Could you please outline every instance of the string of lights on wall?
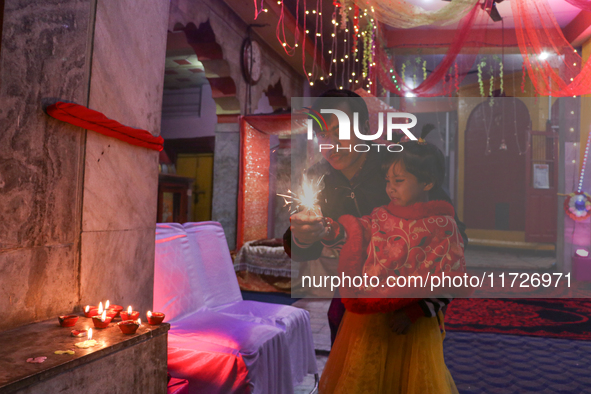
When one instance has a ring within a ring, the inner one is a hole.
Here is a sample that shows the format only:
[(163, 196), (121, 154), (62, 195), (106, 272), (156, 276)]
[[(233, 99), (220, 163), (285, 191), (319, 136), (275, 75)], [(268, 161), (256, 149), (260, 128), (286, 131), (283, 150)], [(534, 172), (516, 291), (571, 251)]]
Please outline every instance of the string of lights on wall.
[[(277, 5), (281, 6), (279, 14), (279, 19), (276, 29), (276, 36), (288, 56), (294, 56), (301, 46), (302, 66), (310, 87), (319, 82), (327, 84), (332, 82), (341, 89), (362, 85), (370, 90), (375, 83), (376, 76), (375, 69), (376, 65), (375, 58), (377, 25), (374, 7), (362, 10), (350, 0), (333, 0), (334, 8), (331, 19), (332, 25), (331, 39), (328, 53), (330, 57), (327, 71), (323, 70), (318, 64), (319, 56), (322, 64), (324, 64), (323, 12), (321, 0), (316, 0), (315, 8), (308, 8), (305, 0), (296, 0), (296, 21), (293, 42), (289, 42), (285, 30), (285, 12), (290, 12), (285, 9), (284, 0), (277, 0)], [(314, 52), (311, 69), (306, 68), (306, 38), (312, 39), (314, 46)], [(268, 12), (264, 5), (264, 0), (254, 0), (255, 8), (255, 20), (262, 12)], [(315, 17), (314, 23), (310, 27), (308, 17)], [(300, 30), (300, 13), (304, 15)]]

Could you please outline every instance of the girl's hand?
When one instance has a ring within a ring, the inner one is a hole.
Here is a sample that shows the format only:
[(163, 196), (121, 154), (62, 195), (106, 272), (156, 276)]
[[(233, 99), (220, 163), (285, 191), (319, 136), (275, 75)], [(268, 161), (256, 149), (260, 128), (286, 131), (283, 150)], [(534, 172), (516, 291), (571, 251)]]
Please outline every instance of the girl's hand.
[(394, 332), (400, 335), (405, 335), (409, 330), (412, 324), (410, 318), (403, 311), (399, 310), (399, 311), (394, 312), (390, 319), (390, 329)]

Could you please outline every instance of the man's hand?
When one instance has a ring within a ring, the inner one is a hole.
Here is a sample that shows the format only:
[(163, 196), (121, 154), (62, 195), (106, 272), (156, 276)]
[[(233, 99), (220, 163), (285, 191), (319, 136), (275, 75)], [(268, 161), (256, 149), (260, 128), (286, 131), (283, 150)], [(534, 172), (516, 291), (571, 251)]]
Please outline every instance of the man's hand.
[(395, 312), (390, 318), (390, 329), (394, 332), (400, 335), (405, 335), (409, 330), (412, 324), (410, 318), (402, 311), (400, 310)]
[(295, 214), (290, 217), (292, 235), (299, 243), (306, 244), (312, 244), (320, 240), (327, 235), (329, 230), (326, 226), (323, 217), (317, 215), (313, 212), (307, 211), (303, 211)]

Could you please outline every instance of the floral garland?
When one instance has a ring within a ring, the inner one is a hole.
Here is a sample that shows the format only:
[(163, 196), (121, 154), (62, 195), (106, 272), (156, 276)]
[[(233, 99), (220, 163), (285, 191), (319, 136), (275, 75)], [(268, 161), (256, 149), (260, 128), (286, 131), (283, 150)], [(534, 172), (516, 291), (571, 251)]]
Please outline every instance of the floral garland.
[(405, 75), (406, 63), (403, 63), (401, 67), (401, 76), (403, 84), (406, 84), (406, 79)]
[(491, 77), (490, 75), (489, 90), (489, 98), (490, 96), (489, 106), (493, 107), (494, 103), (493, 91), (494, 85), (494, 70), (492, 64), (490, 67)]
[(564, 209), (566, 214), (572, 219), (576, 221), (581, 221), (586, 219), (591, 216), (591, 197), (588, 193), (582, 192), (574, 192), (567, 195), (564, 202)]
[(486, 67), (486, 64), (485, 60), (483, 60), (478, 64), (477, 68), (478, 72), (478, 77), (479, 89), (481, 97), (484, 97), (484, 89), (482, 75), (482, 70), (485, 65)]
[(500, 80), (500, 94), (502, 97), (504, 89), (503, 72), (503, 63), (504, 62), (500, 61), (500, 72), (499, 76)]
[(347, 19), (347, 7), (346, 0), (340, 0), (340, 8), (339, 12), (341, 17), (341, 21), (340, 28), (342, 30), (346, 29)]

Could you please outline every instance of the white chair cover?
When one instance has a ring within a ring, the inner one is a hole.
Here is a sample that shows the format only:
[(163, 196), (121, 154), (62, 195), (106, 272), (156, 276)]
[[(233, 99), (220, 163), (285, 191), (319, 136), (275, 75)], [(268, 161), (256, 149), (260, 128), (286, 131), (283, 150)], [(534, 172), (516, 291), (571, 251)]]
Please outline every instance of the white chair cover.
[[(199, 248), (189, 242), (187, 234), (182, 226), (171, 224), (158, 224), (156, 231), (156, 245), (154, 299), (155, 310), (163, 311), (172, 325), (169, 335), (169, 366), (174, 374), (192, 381), (195, 392), (190, 385), (190, 392), (226, 394), (227, 386), (199, 380), (204, 376), (212, 377), (209, 371), (191, 369), (192, 358), (201, 357), (205, 354), (212, 359), (211, 365), (225, 365), (227, 370), (231, 370), (237, 361), (236, 357), (241, 358), (248, 369), (248, 380), (253, 394), (264, 394), (268, 393), (293, 394), (292, 364), (285, 331), (272, 324), (260, 324), (217, 312), (206, 307), (206, 301), (213, 305), (220, 301), (228, 300), (233, 304), (242, 300), (235, 276), (229, 283), (224, 283), (219, 273), (205, 270)], [(221, 283), (221, 290), (210, 283)], [(207, 274), (212, 274), (215, 282), (208, 279)], [(223, 293), (225, 288), (231, 288), (227, 295)], [(213, 255), (218, 259), (224, 255)]]
[(165, 313), (167, 322), (173, 322), (195, 312), (205, 306), (202, 300), (201, 288), (198, 284), (198, 272), (195, 266), (187, 263), (190, 259), (190, 245), (184, 229), (164, 224), (158, 224), (156, 230), (156, 248), (154, 293), (153, 300), (154, 310)]
[(291, 306), (252, 301), (244, 301), (240, 292), (223, 228), (218, 222), (184, 223), (190, 245), (196, 245), (199, 250), (192, 250), (193, 256), (200, 256), (199, 261), (195, 262), (199, 266), (198, 271), (205, 274), (208, 297), (205, 301), (206, 305), (213, 310), (242, 320), (265, 324), (270, 324), (282, 329), (286, 334), (289, 348), (293, 386), (300, 384), (308, 373), (317, 373), (317, 368), (309, 315), (307, 311)]
[[(203, 349), (203, 343), (214, 345), (219, 349), (228, 349), (228, 353), (239, 352), (248, 370), (250, 390), (251, 394), (265, 394), (269, 393), (286, 394), (293, 394), (290, 357), (286, 336), (283, 330), (270, 325), (264, 325), (237, 319), (231, 316), (208, 310), (201, 310), (175, 323), (169, 334), (169, 347), (188, 349)], [(183, 364), (178, 375), (185, 376), (182, 372), (187, 366)]]

